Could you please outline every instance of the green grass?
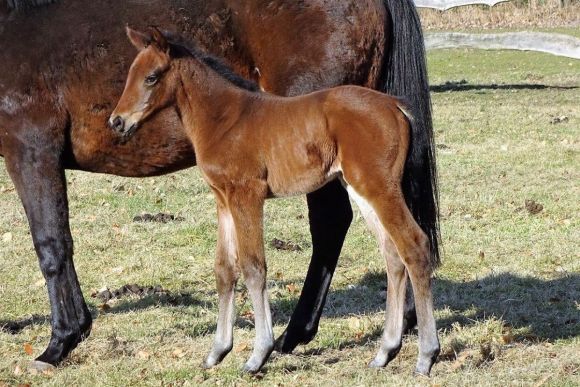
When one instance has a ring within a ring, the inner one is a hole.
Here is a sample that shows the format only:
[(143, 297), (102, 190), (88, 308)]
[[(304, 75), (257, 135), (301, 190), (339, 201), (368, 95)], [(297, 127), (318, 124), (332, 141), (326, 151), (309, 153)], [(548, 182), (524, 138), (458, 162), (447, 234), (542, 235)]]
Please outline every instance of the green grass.
[[(67, 362), (50, 375), (29, 375), (25, 365), (32, 357), (23, 350), (28, 342), (37, 356), (48, 343), (50, 327), (43, 318), (16, 335), (0, 331), (0, 384), (97, 385), (195, 385), (199, 384), (336, 385), (578, 385), (580, 381), (580, 279), (579, 164), (580, 88), (580, 67), (580, 61), (534, 53), (458, 50), (443, 50), (429, 53), (430, 84), (461, 83), (453, 90), (433, 93), (441, 193), (444, 258), (435, 282), (436, 314), (443, 352), (429, 379), (412, 376), (417, 353), (417, 335), (408, 336), (399, 356), (383, 370), (366, 369), (376, 350), (384, 317), (384, 264), (358, 211), (346, 240), (317, 338), (288, 357), (274, 354), (261, 378), (245, 376), (238, 372), (250, 352), (253, 335), (249, 301), (240, 290), (234, 350), (217, 369), (206, 371), (199, 367), (211, 344), (217, 313), (212, 267), (216, 228), (215, 209), (211, 195), (195, 169), (155, 179), (130, 179), (76, 172), (68, 172), (72, 230), (75, 241), (75, 261), (85, 296), (96, 318), (91, 336), (75, 350)], [(46, 292), (33, 250), (24, 213), (4, 168), (0, 168), (0, 237), (10, 232), (11, 241), (0, 240), (0, 322), (49, 314)], [(305, 198), (268, 201), (266, 209), (266, 241), (276, 238), (294, 241), (304, 249), (300, 252), (278, 251), (267, 245), (270, 291), (276, 334), (281, 333), (290, 316), (305, 275), (311, 251)], [(104, 313), (90, 293), (103, 287), (116, 288), (129, 283), (161, 285), (174, 295), (121, 299)], [(183, 216), (187, 221), (162, 225), (131, 222), (136, 214), (161, 211)], [(543, 204), (543, 211), (533, 216), (523, 207), (527, 198)], [(568, 116), (568, 121), (551, 125), (552, 117)], [(515, 85), (498, 88), (491, 85)]]

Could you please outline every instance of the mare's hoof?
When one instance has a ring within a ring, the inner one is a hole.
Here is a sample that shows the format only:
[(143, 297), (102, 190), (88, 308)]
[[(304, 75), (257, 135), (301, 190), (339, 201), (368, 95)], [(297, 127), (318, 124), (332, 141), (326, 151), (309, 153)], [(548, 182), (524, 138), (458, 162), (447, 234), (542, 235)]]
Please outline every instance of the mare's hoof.
[(274, 346), (274, 350), (279, 353), (288, 354), (292, 353), (295, 348), (299, 345), (303, 344), (307, 344), (312, 341), (316, 334), (316, 331), (306, 331), (292, 330), (289, 332), (287, 328), (276, 340)]
[(280, 353), (289, 354), (291, 353), (298, 344), (299, 343), (290, 343), (290, 341), (288, 338), (288, 333), (286, 329), (278, 338), (275, 342), (274, 346), (274, 350)]
[(28, 366), (28, 371), (32, 373), (41, 373), (54, 371), (57, 368), (52, 364), (37, 360), (33, 360), (35, 361), (30, 362)]

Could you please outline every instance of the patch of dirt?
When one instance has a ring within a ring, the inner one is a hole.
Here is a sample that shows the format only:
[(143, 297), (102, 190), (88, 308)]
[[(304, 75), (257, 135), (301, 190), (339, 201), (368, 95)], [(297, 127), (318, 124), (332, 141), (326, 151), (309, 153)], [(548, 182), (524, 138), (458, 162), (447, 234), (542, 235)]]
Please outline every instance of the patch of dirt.
[(289, 241), (283, 241), (276, 238), (273, 238), (270, 243), (271, 247), (272, 247), (278, 250), (291, 251), (302, 251), (302, 248), (297, 244), (293, 242)]
[(107, 288), (101, 290), (97, 292), (93, 292), (91, 295), (92, 298), (96, 298), (100, 300), (105, 303), (113, 299), (118, 299), (123, 297), (132, 296), (142, 297), (154, 295), (164, 294), (164, 295), (169, 293), (159, 285), (155, 286), (140, 286), (136, 284), (129, 284), (114, 290), (110, 290)]
[(175, 216), (171, 214), (163, 213), (158, 213), (154, 215), (148, 213), (144, 213), (133, 218), (133, 222), (147, 222), (168, 223), (173, 221), (178, 222), (185, 221), (185, 218), (180, 216)]
[(528, 212), (529, 213), (533, 215), (540, 213), (543, 209), (543, 205), (534, 201), (535, 200), (530, 199), (526, 199), (525, 202), (525, 208)]
[(563, 116), (558, 116), (554, 117), (550, 120), (550, 124), (557, 124), (562, 123), (570, 121), (569, 120), (568, 116), (562, 115)]

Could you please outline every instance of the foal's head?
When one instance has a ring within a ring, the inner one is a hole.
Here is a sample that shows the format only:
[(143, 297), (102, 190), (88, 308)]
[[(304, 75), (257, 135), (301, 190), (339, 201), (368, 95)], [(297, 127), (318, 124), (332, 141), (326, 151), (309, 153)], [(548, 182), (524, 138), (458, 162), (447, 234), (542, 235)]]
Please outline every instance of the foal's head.
[(127, 27), (126, 31), (129, 39), (139, 52), (130, 68), (124, 91), (118, 103), (109, 120), (111, 128), (124, 136), (129, 136), (137, 129), (138, 125), (153, 113), (171, 104), (174, 100), (175, 90), (176, 73), (171, 60), (169, 43), (163, 34), (156, 28), (150, 28), (147, 33), (139, 32)]

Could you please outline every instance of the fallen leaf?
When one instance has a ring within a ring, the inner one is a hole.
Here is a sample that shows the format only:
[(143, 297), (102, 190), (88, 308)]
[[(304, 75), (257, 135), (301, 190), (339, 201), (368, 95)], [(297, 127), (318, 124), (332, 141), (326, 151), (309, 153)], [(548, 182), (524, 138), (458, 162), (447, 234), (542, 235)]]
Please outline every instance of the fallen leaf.
[(242, 343), (235, 347), (234, 352), (239, 353), (245, 351), (249, 349), (249, 345), (246, 343)]
[(501, 343), (505, 345), (510, 344), (514, 341), (514, 337), (512, 333), (510, 332), (506, 333), (501, 336)]
[(2, 238), (3, 242), (7, 243), (12, 241), (13, 237), (13, 234), (10, 232), (8, 232), (4, 234), (3, 233)]
[(25, 343), (23, 347), (26, 354), (31, 355), (33, 354), (33, 348), (31, 344), (29, 343)]
[(44, 278), (42, 279), (41, 279), (37, 281), (32, 285), (37, 288), (39, 287), (43, 287), (44, 286), (46, 282)]
[(451, 371), (456, 371), (462, 368), (467, 360), (474, 357), (477, 353), (475, 350), (466, 350), (468, 351), (461, 352), (455, 361), (451, 366)]
[(110, 310), (111, 306), (106, 303), (99, 305), (98, 308), (101, 312), (105, 312), (109, 310)]
[(124, 268), (122, 267), (118, 267), (110, 269), (110, 272), (116, 274), (121, 274), (123, 272)]
[(298, 292), (298, 290), (295, 284), (291, 283), (286, 285), (286, 289), (287, 289), (289, 293), (294, 294)]
[(145, 351), (141, 350), (136, 353), (135, 357), (138, 359), (146, 360), (149, 359), (150, 355), (151, 354)]
[(181, 358), (185, 356), (185, 352), (182, 349), (178, 348), (172, 352), (172, 357), (177, 358)]
[(18, 376), (22, 374), (22, 370), (20, 366), (18, 365), (17, 364), (14, 370), (14, 375), (17, 376)]
[(243, 317), (250, 319), (254, 319), (254, 314), (252, 310), (248, 310), (244, 312), (240, 315)]

